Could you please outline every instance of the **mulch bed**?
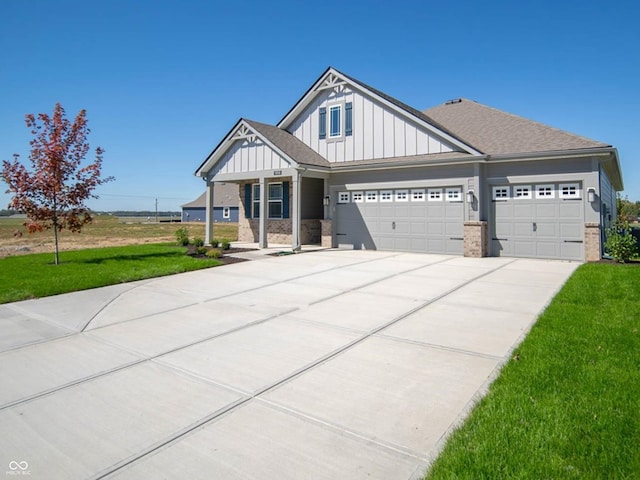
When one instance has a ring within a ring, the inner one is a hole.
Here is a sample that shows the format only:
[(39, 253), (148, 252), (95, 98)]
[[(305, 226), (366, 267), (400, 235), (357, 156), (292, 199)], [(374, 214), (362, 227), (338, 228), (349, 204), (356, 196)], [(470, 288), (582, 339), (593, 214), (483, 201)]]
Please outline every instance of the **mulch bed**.
[[(224, 254), (218, 259), (223, 265), (248, 261), (247, 259), (230, 256), (235, 253), (240, 253), (249, 251), (253, 251), (256, 249), (244, 248), (231, 248), (227, 250), (220, 250)], [(195, 245), (190, 244), (186, 247), (188, 248), (187, 255), (188, 255), (194, 258), (205, 259), (211, 259), (204, 254), (197, 253)]]

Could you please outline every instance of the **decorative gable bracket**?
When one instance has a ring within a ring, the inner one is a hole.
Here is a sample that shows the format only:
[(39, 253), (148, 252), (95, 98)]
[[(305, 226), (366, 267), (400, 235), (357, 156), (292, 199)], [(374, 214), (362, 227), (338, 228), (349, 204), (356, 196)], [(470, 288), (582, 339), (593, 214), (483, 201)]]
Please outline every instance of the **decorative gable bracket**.
[(324, 79), (316, 89), (316, 91), (320, 91), (330, 89), (336, 89), (336, 91), (341, 91), (347, 83), (334, 73), (329, 72)]
[(249, 143), (254, 143), (256, 139), (256, 134), (249, 128), (243, 123), (238, 128), (232, 136), (232, 140), (243, 140), (245, 139), (249, 141)]

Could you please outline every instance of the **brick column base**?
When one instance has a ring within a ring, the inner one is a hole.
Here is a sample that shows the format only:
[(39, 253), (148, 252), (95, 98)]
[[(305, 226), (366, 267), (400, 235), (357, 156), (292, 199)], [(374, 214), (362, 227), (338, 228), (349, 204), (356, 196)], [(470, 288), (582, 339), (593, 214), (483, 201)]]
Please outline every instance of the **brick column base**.
[(320, 219), (321, 227), (321, 246), (325, 248), (333, 248), (332, 225), (332, 219)]
[(593, 262), (601, 260), (601, 232), (599, 223), (585, 223), (585, 262)]
[(486, 257), (488, 254), (488, 223), (485, 221), (470, 221), (464, 223), (464, 257)]

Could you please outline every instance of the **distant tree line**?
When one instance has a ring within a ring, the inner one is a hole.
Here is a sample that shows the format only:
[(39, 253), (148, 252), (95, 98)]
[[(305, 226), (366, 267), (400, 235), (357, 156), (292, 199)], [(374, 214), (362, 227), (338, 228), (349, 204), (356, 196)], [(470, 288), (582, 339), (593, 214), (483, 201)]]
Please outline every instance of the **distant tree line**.
[(618, 194), (617, 201), (617, 207), (618, 217), (621, 221), (626, 222), (637, 222), (640, 218), (640, 201), (633, 202), (629, 200), (626, 196), (623, 199), (620, 194)]
[(10, 209), (2, 209), (4, 210), (0, 210), (0, 217), (4, 217), (11, 216), (18, 213), (17, 211)]

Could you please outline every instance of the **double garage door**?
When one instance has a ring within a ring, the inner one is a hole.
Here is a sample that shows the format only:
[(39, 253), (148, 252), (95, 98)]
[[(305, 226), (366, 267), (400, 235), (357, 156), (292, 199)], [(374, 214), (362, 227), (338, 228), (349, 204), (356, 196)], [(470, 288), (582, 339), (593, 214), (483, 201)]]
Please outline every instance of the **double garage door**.
[(339, 246), (357, 249), (370, 249), (427, 253), (463, 254), (463, 227), (464, 205), (461, 187), (444, 187), (442, 188), (425, 188), (349, 191), (339, 192), (336, 207), (336, 239)]
[(492, 198), (491, 254), (495, 256), (506, 256), (574, 260), (582, 261), (584, 257), (584, 210), (581, 183), (546, 183), (523, 185), (496, 185), (491, 188)]

